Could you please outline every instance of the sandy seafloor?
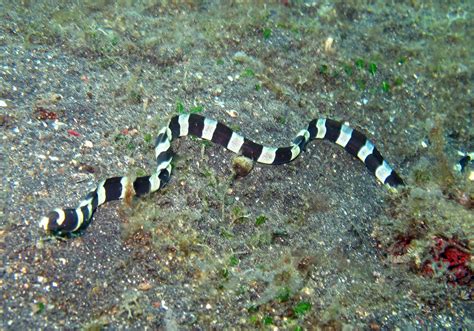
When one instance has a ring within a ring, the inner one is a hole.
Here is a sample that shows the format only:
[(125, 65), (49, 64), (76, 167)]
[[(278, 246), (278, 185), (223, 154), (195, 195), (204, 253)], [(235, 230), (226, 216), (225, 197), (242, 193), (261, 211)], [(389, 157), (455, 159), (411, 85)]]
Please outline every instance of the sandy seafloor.
[[(473, 328), (472, 281), (464, 285), (448, 284), (445, 277), (424, 277), (420, 272), (420, 252), (403, 259), (393, 257), (390, 247), (397, 239), (394, 227), (408, 235), (418, 221), (398, 216), (408, 192), (432, 193), (451, 208), (443, 228), (431, 227), (427, 216), (414, 235), (420, 239), (449, 234), (472, 253), (472, 217), (465, 215), (469, 208), (456, 194), (472, 199), (472, 185), (467, 175), (454, 174), (454, 184), (443, 188), (437, 163), (455, 164), (458, 150), (472, 151), (473, 5), (471, 1), (442, 4), (415, 0), (388, 6), (385, 2), (329, 1), (222, 2), (176, 1), (85, 1), (82, 5), (1, 1), (0, 6), (0, 125), (2, 156), (2, 219), (0, 224), (1, 330), (45, 329), (156, 329), (171, 330), (248, 329), (468, 329)], [(275, 167), (256, 165), (246, 178), (234, 179), (230, 170), (234, 155), (221, 147), (188, 138), (173, 144), (177, 156), (172, 179), (166, 188), (139, 201), (107, 203), (96, 212), (91, 226), (79, 235), (68, 238), (51, 237), (37, 227), (40, 217), (55, 207), (74, 206), (103, 177), (149, 173), (153, 168), (153, 137), (179, 109), (196, 111), (223, 122), (261, 144), (285, 146), (310, 119), (324, 116), (348, 122), (368, 135), (409, 185), (407, 191), (391, 192), (376, 181), (360, 162), (332, 143), (316, 141), (294, 163)]]

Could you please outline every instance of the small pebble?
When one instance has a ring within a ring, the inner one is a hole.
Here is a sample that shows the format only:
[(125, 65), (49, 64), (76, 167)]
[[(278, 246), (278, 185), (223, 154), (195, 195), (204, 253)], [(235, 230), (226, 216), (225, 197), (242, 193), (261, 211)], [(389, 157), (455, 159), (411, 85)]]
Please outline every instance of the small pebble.
[(334, 39), (335, 38), (329, 37), (325, 40), (324, 44), (324, 48), (325, 52), (329, 54), (334, 52), (333, 43), (334, 45)]
[(53, 122), (52, 125), (55, 130), (57, 130), (62, 126), (66, 125), (65, 123), (61, 122), (56, 120), (56, 121)]
[(235, 110), (226, 110), (227, 114), (231, 117), (235, 118), (238, 117), (238, 112)]
[(251, 62), (251, 59), (245, 52), (241, 51), (237, 51), (233, 56), (233, 60), (239, 63)]
[(252, 169), (253, 167), (253, 161), (250, 159), (246, 157), (242, 156), (238, 156), (233, 159), (232, 164), (232, 168), (234, 173), (236, 177), (243, 177), (247, 176)]

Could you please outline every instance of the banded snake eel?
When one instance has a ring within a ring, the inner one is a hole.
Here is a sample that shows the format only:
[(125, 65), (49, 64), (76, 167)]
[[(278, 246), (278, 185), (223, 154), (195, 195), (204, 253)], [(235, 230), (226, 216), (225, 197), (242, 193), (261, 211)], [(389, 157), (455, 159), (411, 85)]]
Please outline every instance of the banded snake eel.
[(169, 182), (171, 173), (171, 162), (173, 158), (171, 144), (176, 138), (190, 135), (207, 140), (220, 145), (233, 152), (248, 158), (258, 163), (276, 165), (288, 163), (297, 158), (311, 140), (318, 139), (324, 139), (332, 142), (344, 148), (348, 153), (362, 161), (370, 172), (382, 183), (392, 187), (396, 187), (405, 184), (401, 178), (384, 159), (372, 142), (362, 133), (340, 122), (323, 118), (312, 120), (306, 129), (300, 131), (288, 147), (267, 147), (252, 141), (235, 132), (226, 125), (209, 118), (196, 114), (182, 114), (173, 116), (166, 127), (160, 130), (155, 142), (155, 156), (157, 164), (156, 170), (153, 174), (133, 179), (127, 176), (119, 177), (113, 177), (100, 181), (96, 188), (87, 194), (76, 208), (55, 209), (40, 219), (40, 227), (49, 232), (57, 234), (65, 234), (82, 230), (88, 226), (96, 209), (103, 204), (109, 201), (123, 199), (127, 196), (142, 196), (157, 191), (162, 188)]

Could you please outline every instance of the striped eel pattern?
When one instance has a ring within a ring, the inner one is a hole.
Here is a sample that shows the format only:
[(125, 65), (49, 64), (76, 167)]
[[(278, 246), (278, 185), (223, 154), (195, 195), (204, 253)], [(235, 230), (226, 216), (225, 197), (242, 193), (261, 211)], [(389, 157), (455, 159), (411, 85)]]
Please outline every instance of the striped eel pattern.
[(363, 162), (371, 173), (382, 183), (394, 188), (405, 183), (383, 158), (372, 142), (366, 138), (364, 134), (336, 121), (323, 118), (312, 120), (306, 129), (300, 131), (288, 147), (268, 147), (254, 142), (235, 132), (227, 126), (215, 120), (195, 114), (182, 114), (173, 116), (167, 126), (161, 129), (156, 139), (155, 148), (155, 156), (157, 164), (156, 170), (152, 175), (133, 178), (125, 176), (108, 178), (100, 182), (97, 187), (86, 195), (77, 208), (55, 209), (41, 219), (40, 225), (44, 230), (57, 234), (66, 234), (84, 229), (88, 226), (97, 207), (107, 202), (133, 196), (140, 196), (157, 191), (167, 184), (170, 178), (173, 154), (170, 143), (176, 138), (190, 135), (216, 143), (235, 153), (262, 164), (276, 165), (288, 163), (297, 158), (304, 149), (308, 142), (314, 139), (325, 139), (335, 143)]

